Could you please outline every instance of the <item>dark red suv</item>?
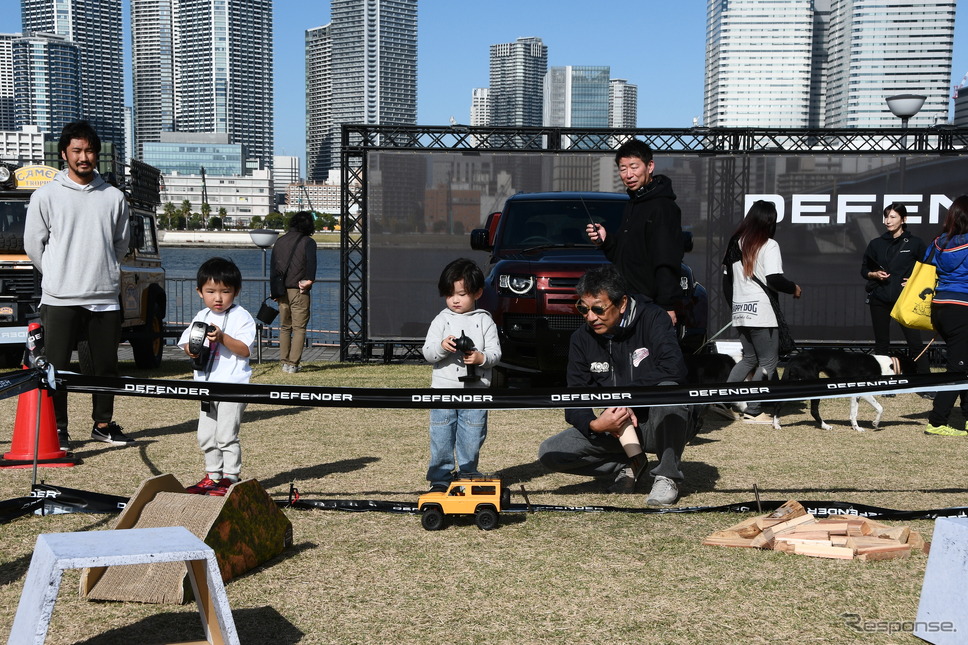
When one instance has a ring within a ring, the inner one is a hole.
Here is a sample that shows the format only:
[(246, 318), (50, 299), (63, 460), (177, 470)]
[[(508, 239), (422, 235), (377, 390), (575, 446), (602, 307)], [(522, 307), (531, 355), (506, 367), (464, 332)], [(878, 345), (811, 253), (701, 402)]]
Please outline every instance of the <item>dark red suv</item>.
[[(591, 221), (601, 224), (610, 232), (618, 228), (627, 198), (626, 194), (590, 192), (519, 193), (507, 199), (503, 211), (489, 215), (485, 228), (471, 231), (471, 248), (490, 252), (484, 293), (478, 305), (491, 313), (499, 329), (503, 358), (494, 375), (495, 386), (505, 385), (510, 372), (531, 376), (533, 380), (554, 383), (563, 382), (571, 333), (584, 322), (575, 309), (577, 281), (589, 267), (607, 262), (605, 256), (586, 238), (585, 227)], [(691, 269), (683, 263), (682, 281), (683, 297), (677, 309), (679, 339), (685, 351), (693, 351), (705, 341), (708, 303), (705, 288), (694, 280)], [(691, 236), (687, 236), (683, 244), (691, 248)]]

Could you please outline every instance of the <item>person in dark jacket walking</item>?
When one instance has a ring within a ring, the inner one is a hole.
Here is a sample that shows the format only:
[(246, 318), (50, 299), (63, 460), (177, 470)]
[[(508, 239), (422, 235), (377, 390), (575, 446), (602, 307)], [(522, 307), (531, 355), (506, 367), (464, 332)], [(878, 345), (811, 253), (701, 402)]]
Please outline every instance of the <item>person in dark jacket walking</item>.
[(630, 293), (645, 295), (667, 311), (674, 325), (676, 321), (675, 306), (683, 295), (680, 283), (681, 267), (684, 251), (680, 209), (677, 205), (671, 181), (666, 175), (654, 175), (655, 165), (651, 148), (642, 140), (632, 139), (621, 145), (614, 154), (618, 171), (631, 200), (626, 206), (620, 228), (609, 234), (602, 226), (589, 223), (586, 227), (586, 233), (591, 241), (600, 247), (610, 261), (616, 265), (628, 284)]
[(285, 293), (272, 293), (273, 299), (278, 303), (280, 315), (280, 361), (283, 372), (292, 373), (298, 372), (302, 355), (311, 308), (310, 290), (315, 280), (317, 245), (311, 236), (314, 232), (314, 220), (312, 212), (301, 211), (294, 214), (290, 220), (288, 232), (279, 238), (273, 246), (271, 257), (270, 284), (275, 284), (275, 276), (284, 275)]
[[(926, 248), (923, 241), (909, 232), (906, 223), (907, 211), (903, 204), (893, 203), (884, 209), (884, 225), (886, 230), (883, 235), (870, 241), (863, 257), (861, 275), (867, 282), (867, 300), (870, 310), (874, 336), (874, 354), (887, 355), (890, 350), (890, 327), (892, 319), (890, 313), (917, 261), (924, 257)], [(923, 344), (919, 330), (900, 326), (912, 359), (922, 354)], [(922, 355), (917, 362), (918, 373), (931, 373), (927, 355)]]
[[(630, 296), (625, 281), (613, 265), (606, 265), (589, 270), (580, 280), (576, 289), (579, 298), (576, 307), (587, 323), (571, 335), (566, 377), (568, 388), (672, 385), (684, 383), (687, 370), (670, 318), (662, 309), (643, 296)], [(632, 493), (648, 462), (645, 453), (656, 454), (660, 462), (649, 472), (655, 479), (646, 504), (653, 506), (672, 505), (678, 498), (678, 487), (684, 477), (680, 468), (681, 455), (689, 438), (690, 417), (687, 405), (670, 405), (645, 408), (610, 407), (597, 414), (590, 408), (566, 410), (565, 417), (572, 427), (545, 440), (539, 448), (539, 461), (553, 471), (594, 477), (608, 485), (609, 492)]]

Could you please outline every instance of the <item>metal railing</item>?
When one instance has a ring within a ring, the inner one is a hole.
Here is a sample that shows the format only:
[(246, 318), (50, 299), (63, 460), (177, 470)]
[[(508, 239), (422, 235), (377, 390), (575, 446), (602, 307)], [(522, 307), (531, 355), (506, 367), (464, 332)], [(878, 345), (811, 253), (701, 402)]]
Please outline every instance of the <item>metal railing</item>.
[[(339, 329), (340, 283), (338, 279), (317, 279), (312, 288), (312, 310), (306, 338), (306, 346), (338, 346), (340, 339)], [(196, 291), (196, 280), (192, 278), (166, 278), (167, 303), (166, 324), (168, 331), (167, 343), (174, 343), (180, 333), (190, 322), (203, 305)], [(255, 317), (263, 301), (262, 292), (268, 292), (267, 279), (261, 278), (243, 278), (243, 287), (237, 302)], [(262, 340), (264, 346), (277, 345), (279, 333), (279, 318), (264, 328)]]

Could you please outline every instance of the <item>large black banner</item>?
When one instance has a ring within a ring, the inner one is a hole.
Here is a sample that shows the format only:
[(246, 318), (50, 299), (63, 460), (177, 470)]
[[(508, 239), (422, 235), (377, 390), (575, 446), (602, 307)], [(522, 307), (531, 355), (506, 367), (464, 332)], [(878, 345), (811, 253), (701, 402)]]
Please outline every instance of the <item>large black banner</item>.
[[(968, 192), (968, 158), (920, 154), (898, 155), (765, 154), (703, 156), (660, 153), (656, 157), (656, 172), (670, 176), (682, 212), (684, 228), (694, 233), (695, 248), (685, 256), (699, 281), (708, 288), (711, 303), (709, 326), (714, 332), (728, 322), (728, 313), (720, 295), (720, 264), (726, 243), (754, 199), (774, 201), (780, 215), (776, 237), (781, 246), (785, 274), (803, 288), (803, 299), (781, 298), (784, 313), (797, 339), (825, 341), (872, 341), (872, 335), (860, 265), (867, 242), (883, 233), (882, 212), (894, 200), (907, 205), (909, 230), (927, 242), (938, 234), (948, 206), (955, 197)], [(386, 151), (370, 153), (368, 181), (369, 266), (367, 307), (370, 338), (422, 339), (432, 319), (444, 306), (435, 289), (441, 268), (457, 257), (470, 257), (486, 268), (488, 254), (470, 249), (469, 231), (482, 227), (489, 213), (502, 210), (505, 198), (518, 192), (577, 190), (621, 192), (613, 161), (609, 153), (435, 153), (431, 155)]]

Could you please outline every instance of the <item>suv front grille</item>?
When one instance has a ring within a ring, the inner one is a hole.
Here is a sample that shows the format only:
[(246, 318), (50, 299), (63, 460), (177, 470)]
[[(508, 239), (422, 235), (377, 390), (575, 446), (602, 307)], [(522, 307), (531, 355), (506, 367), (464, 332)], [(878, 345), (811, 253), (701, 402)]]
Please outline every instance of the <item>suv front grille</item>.
[(30, 298), (40, 293), (39, 282), (39, 272), (35, 271), (31, 265), (23, 269), (18, 269), (6, 267), (0, 267), (0, 295), (7, 296), (13, 295), (19, 298)]
[(572, 332), (582, 324), (582, 318), (577, 315), (553, 315), (541, 316), (533, 314), (504, 314), (504, 330), (509, 338), (515, 340), (534, 340), (537, 336), (537, 322), (540, 318), (546, 321), (548, 329), (556, 331)]

